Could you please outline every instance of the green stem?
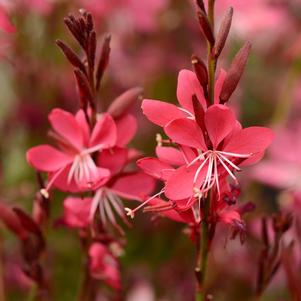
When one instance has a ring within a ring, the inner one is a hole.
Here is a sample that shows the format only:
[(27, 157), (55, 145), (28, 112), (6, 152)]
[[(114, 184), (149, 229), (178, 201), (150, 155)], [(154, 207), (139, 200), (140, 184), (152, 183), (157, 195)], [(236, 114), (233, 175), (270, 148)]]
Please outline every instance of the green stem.
[(32, 287), (27, 298), (27, 301), (33, 301), (37, 300), (38, 288), (36, 284), (34, 283), (32, 286)]
[(204, 208), (203, 217), (201, 224), (201, 235), (200, 239), (197, 243), (197, 259), (196, 272), (199, 277), (197, 277), (198, 282), (197, 284), (196, 297), (196, 301), (205, 301), (206, 295), (204, 288), (208, 263), (209, 245), (209, 227), (208, 218), (210, 214), (210, 201), (211, 203), (210, 196), (205, 200)]
[(2, 233), (0, 233), (0, 301), (4, 301), (6, 300), (5, 295), (5, 291), (4, 276), (3, 256), (3, 242)]

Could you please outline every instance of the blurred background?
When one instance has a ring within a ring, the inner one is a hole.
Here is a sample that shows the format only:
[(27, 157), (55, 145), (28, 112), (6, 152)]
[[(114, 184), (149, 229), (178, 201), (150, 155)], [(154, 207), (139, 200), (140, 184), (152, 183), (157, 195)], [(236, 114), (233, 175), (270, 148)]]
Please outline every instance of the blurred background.
[[(31, 211), (35, 193), (38, 189), (33, 169), (26, 162), (25, 153), (29, 147), (48, 141), (47, 134), (49, 127), (47, 116), (52, 108), (59, 107), (74, 112), (78, 109), (78, 98), (72, 68), (54, 42), (58, 38), (77, 48), (76, 44), (64, 26), (63, 19), (69, 13), (77, 13), (80, 7), (89, 10), (94, 15), (99, 42), (107, 32), (112, 35), (111, 55), (100, 96), (102, 108), (107, 108), (111, 100), (127, 89), (136, 86), (144, 87), (144, 97), (176, 103), (176, 88), (178, 71), (184, 68), (191, 69), (190, 57), (194, 53), (205, 59), (206, 45), (198, 26), (193, 0), (0, 0), (2, 18), (8, 15), (16, 31), (4, 30), (0, 32), (0, 176), (0, 199)], [(294, 226), (284, 237), (285, 242), (296, 241), (290, 257), (301, 281), (300, 231), (301, 207), (301, 0), (216, 0), (216, 22), (219, 23), (227, 7), (234, 6), (234, 17), (229, 39), (217, 69), (228, 68), (235, 54), (245, 41), (251, 41), (253, 49), (243, 78), (230, 103), (245, 126), (264, 125), (272, 127), (276, 133), (276, 139), (263, 161), (253, 168), (246, 169), (241, 181), (241, 203), (250, 201), (256, 204), (255, 211), (245, 216), (248, 232), (246, 241), (242, 246), (239, 240), (229, 240), (229, 230), (220, 227), (210, 260), (208, 286), (214, 294), (214, 300), (251, 300), (263, 245), (260, 235), (260, 219), (266, 215), (269, 224), (272, 215), (278, 212), (291, 212), (295, 214)], [(185, 225), (140, 212), (132, 222), (133, 227), (125, 229), (127, 245), (121, 259), (124, 301), (168, 301), (193, 300), (194, 286), (194, 248)], [(81, 252), (76, 233), (55, 224), (62, 215), (63, 194), (56, 193), (51, 205), (51, 225), (48, 230), (49, 260), (47, 267), (52, 278), (53, 300), (74, 300), (81, 277)], [(18, 240), (4, 228), (0, 227), (1, 274), (4, 278), (7, 300), (24, 300), (31, 288), (30, 281), (21, 270)], [(139, 130), (132, 144), (149, 156), (153, 156), (156, 143), (155, 136), (160, 130), (143, 117), (138, 103), (135, 110), (139, 125)], [(290, 293), (289, 266), (282, 263), (261, 300), (293, 300)]]

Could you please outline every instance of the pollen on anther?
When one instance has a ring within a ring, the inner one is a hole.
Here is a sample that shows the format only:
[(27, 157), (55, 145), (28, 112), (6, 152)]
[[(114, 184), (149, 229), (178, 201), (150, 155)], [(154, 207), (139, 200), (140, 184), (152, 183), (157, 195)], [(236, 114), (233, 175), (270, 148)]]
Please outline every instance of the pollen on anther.
[(126, 215), (132, 217), (130, 218), (134, 219), (135, 215), (133, 210), (129, 208), (125, 207), (127, 208), (124, 208), (126, 212)]
[(40, 189), (40, 192), (43, 197), (47, 199), (49, 199), (49, 194), (47, 190), (43, 188), (44, 189)]

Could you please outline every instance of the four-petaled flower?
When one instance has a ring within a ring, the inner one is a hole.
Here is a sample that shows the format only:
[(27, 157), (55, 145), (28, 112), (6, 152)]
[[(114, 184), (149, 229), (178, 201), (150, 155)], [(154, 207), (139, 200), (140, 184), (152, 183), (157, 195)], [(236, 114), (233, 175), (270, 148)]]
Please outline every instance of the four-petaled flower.
[(59, 150), (49, 145), (42, 145), (31, 148), (27, 153), (27, 160), (37, 170), (49, 173), (49, 181), (46, 188), (41, 191), (47, 198), (49, 189), (54, 185), (65, 191), (93, 190), (105, 183), (108, 179), (110, 175), (109, 169), (100, 167), (96, 165), (94, 158), (95, 153), (112, 147), (116, 144), (117, 134), (116, 124), (109, 114), (102, 114), (91, 132), (90, 130), (83, 111), (81, 109), (74, 117), (71, 113), (58, 109), (54, 109), (49, 115), (49, 120), (54, 131), (52, 135), (56, 141)]

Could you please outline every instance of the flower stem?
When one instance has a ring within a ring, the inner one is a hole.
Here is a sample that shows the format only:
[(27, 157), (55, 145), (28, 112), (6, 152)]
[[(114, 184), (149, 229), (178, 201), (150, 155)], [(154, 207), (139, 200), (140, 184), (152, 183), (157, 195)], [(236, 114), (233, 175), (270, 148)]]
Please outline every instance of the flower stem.
[[(215, 78), (216, 60), (213, 54), (213, 47), (208, 41), (208, 92), (210, 105), (214, 103), (214, 96)], [(215, 0), (208, 0), (208, 19), (211, 26), (212, 31), (214, 34), (214, 8)]]
[(6, 300), (5, 295), (4, 275), (4, 270), (3, 255), (3, 242), (2, 233), (0, 233), (0, 301), (4, 301)]
[(204, 288), (204, 283), (205, 283), (208, 261), (208, 256), (210, 248), (209, 230), (209, 226), (208, 219), (210, 212), (210, 195), (205, 201), (203, 211), (203, 218), (201, 224), (201, 235), (196, 236), (198, 240), (197, 243), (197, 260), (196, 267), (195, 272), (196, 270), (197, 280), (196, 301), (205, 301), (206, 295)]

